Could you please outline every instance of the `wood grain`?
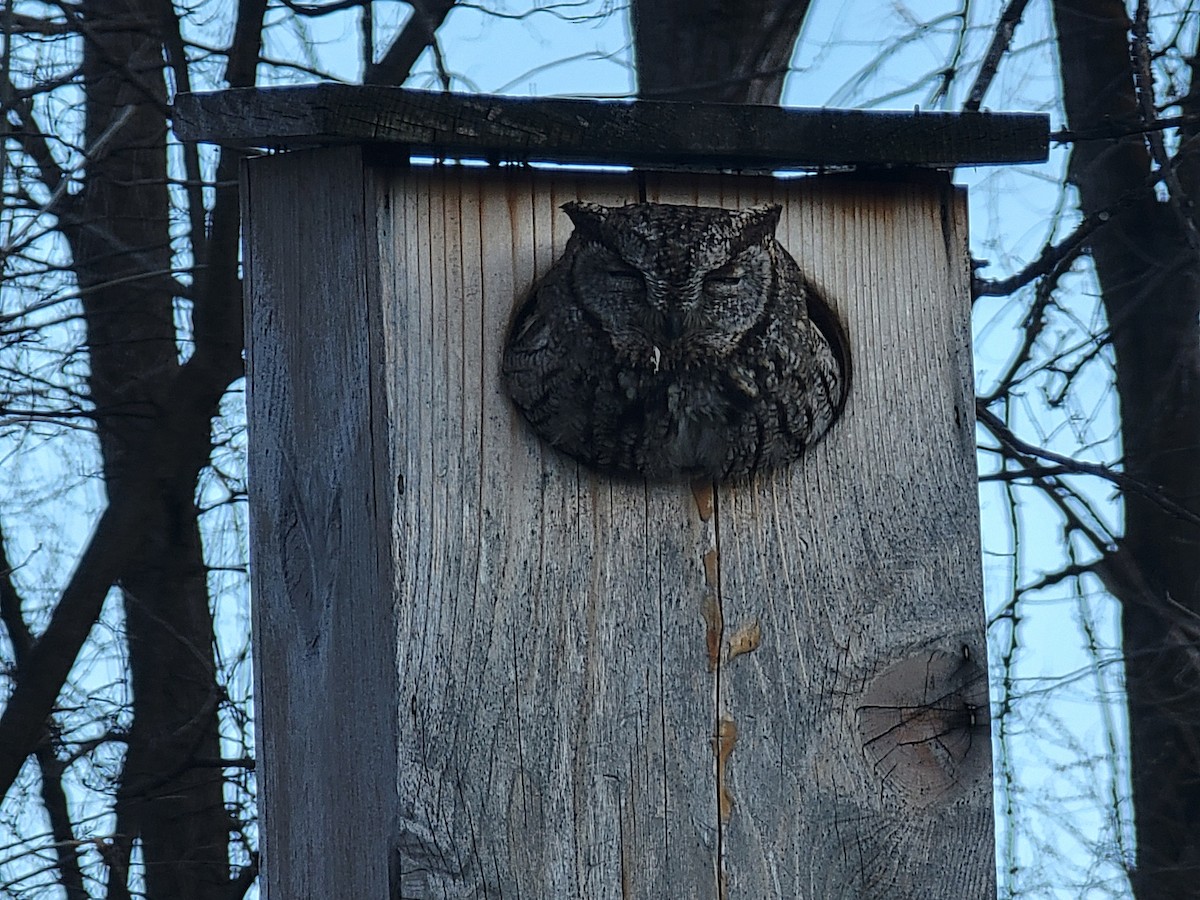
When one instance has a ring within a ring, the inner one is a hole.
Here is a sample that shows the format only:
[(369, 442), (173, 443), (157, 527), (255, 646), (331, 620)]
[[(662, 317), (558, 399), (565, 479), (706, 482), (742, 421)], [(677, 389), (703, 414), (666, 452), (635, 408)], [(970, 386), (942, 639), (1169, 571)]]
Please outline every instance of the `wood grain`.
[[(762, 632), (757, 650), (732, 656), (729, 642), (720, 672), (717, 717), (736, 724), (738, 741), (726, 765), (726, 786), (737, 806), (722, 836), (723, 861), (731, 896), (825, 897), (988, 897), (993, 891), (989, 739), (975, 480), (964, 198), (947, 186), (792, 181), (773, 185), (739, 179), (696, 191), (697, 201), (736, 206), (772, 199), (785, 203), (780, 239), (833, 297), (850, 335), (856, 370), (845, 417), (803, 462), (782, 475), (719, 490), (720, 600), (727, 629), (734, 633), (750, 624)], [(691, 201), (692, 191), (665, 186), (658, 197)]]
[[(358, 149), (271, 157), (249, 166), (247, 214), (256, 639), (267, 891), (276, 896), (614, 898), (985, 898), (994, 894), (989, 745), (970, 372), (964, 201), (943, 174), (910, 181), (613, 174), (461, 167), (362, 170)], [(538, 441), (500, 390), (500, 353), (509, 318), (521, 296), (562, 250), (571, 227), (558, 205), (576, 197), (611, 204), (640, 199), (736, 206), (771, 200), (785, 205), (779, 239), (825, 288), (849, 332), (856, 371), (844, 419), (796, 466), (745, 485), (651, 485), (597, 476)]]
[(319, 84), (178, 95), (175, 105), (175, 130), (182, 140), (201, 140), (242, 147), (294, 148), (315, 143), (366, 142), (393, 149), (394, 156), (472, 157), (497, 162), (547, 161), (666, 168), (763, 170), (841, 166), (901, 166), (934, 167), (1044, 161), (1048, 154), (1049, 118), (1043, 114), (916, 112), (784, 108), (779, 106), (643, 100), (617, 102), (582, 99), (528, 98), (432, 92), (390, 87)]
[(646, 181), (648, 199), (738, 206), (772, 199), (785, 204), (782, 241), (829, 290), (847, 322), (858, 372), (845, 419), (809, 457), (790, 471), (740, 487), (649, 486), (597, 477), (537, 441), (501, 394), (497, 376), (503, 335), (515, 301), (560, 252), (571, 227), (557, 205), (576, 196), (611, 204), (638, 199), (636, 178), (447, 168), (399, 173), (381, 185), (380, 233), (392, 447), (405, 488), (396, 501), (402, 732), (399, 771), (403, 896), (646, 897), (984, 897), (992, 889), (990, 775), (976, 502), (962, 198), (943, 180), (916, 185), (661, 176)]
[(270, 897), (388, 897), (397, 736), (393, 559), (390, 553), (391, 473), (384, 468), (382, 388), (371, 335), (378, 332), (378, 280), (374, 273), (374, 209), (367, 215), (361, 151), (344, 147), (247, 161), (243, 173), (253, 635), (260, 826), (266, 890)]

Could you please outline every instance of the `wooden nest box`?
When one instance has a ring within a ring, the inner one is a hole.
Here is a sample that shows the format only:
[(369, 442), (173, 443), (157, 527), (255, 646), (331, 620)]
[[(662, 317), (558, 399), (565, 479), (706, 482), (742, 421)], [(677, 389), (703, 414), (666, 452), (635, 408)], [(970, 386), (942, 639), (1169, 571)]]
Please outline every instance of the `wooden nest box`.
[[(1048, 128), (1044, 116), (793, 110), (684, 103), (519, 99), (324, 85), (182, 96), (177, 108), (183, 138), (284, 151), (248, 157), (242, 170), (256, 703), (265, 883), (269, 897), (389, 898), (983, 898), (994, 894), (989, 714), (977, 507), (965, 198), (947, 168), (1044, 159)], [(643, 201), (736, 209), (779, 203), (778, 241), (831, 303), (848, 339), (854, 374), (841, 419), (793, 464), (731, 481), (616, 477), (583, 464), (543, 442), (506, 395), (500, 361), (515, 307), (562, 253), (573, 228), (561, 205), (575, 199), (616, 207)], [(783, 169), (823, 173), (780, 178)]]

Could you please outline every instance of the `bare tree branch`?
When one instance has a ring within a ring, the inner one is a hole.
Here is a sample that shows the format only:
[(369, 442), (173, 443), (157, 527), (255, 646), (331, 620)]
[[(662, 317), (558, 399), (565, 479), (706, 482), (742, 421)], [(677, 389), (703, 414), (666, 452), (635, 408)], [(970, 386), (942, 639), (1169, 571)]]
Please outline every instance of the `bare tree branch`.
[[(1003, 445), (1025, 456), (1047, 460), (1057, 464), (1054, 474), (1066, 473), (1091, 475), (1102, 478), (1126, 491), (1134, 492), (1149, 499), (1169, 514), (1191, 524), (1200, 526), (1200, 516), (1177, 503), (1155, 488), (1103, 464), (1087, 462), (1036, 446), (1018, 438), (1004, 422), (982, 403), (977, 403), (976, 409), (978, 418), (997, 438)], [(1037, 477), (1041, 477), (1052, 473), (1042, 470)]]
[(0, 733), (6, 737), (0, 744), (0, 796), (7, 794), (25, 761), (36, 749), (42, 740), (46, 721), (86, 638), (97, 620), (104, 601), (137, 544), (136, 537), (143, 524), (147, 501), (154, 491), (154, 478), (148, 475), (136, 480), (131, 479), (112, 500), (99, 519), (45, 631), (33, 645), (17, 669), (12, 692), (0, 718)]
[[(1144, 125), (1152, 125), (1157, 118), (1149, 29), (1149, 0), (1138, 0), (1132, 31), (1131, 55), (1134, 63), (1134, 79), (1139, 107)], [(1190, 210), (1183, 207), (1184, 190), (1167, 151), (1161, 129), (1147, 128), (1143, 135), (1152, 157), (1168, 187), (1171, 206), (1182, 226), (1182, 230), (1192, 251), (1200, 251), (1200, 237)]]
[(1000, 62), (1010, 46), (1014, 34), (1028, 4), (1028, 0), (1011, 0), (1002, 13), (996, 28), (990, 45), (963, 107), (965, 111), (978, 111), (987, 92), (998, 70)]
[(364, 84), (399, 85), (408, 77), (417, 59), (426, 48), (434, 45), (436, 33), (455, 4), (452, 0), (412, 0), (413, 13), (379, 62), (366, 64), (363, 79)]

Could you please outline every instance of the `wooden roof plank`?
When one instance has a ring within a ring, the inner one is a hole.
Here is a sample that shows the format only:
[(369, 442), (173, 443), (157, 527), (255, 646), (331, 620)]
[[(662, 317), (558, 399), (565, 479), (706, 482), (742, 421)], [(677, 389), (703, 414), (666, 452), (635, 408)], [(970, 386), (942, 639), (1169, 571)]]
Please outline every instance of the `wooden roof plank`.
[(669, 101), (614, 101), (440, 93), (399, 88), (320, 84), (185, 94), (176, 97), (176, 132), (184, 141), (207, 141), (231, 146), (275, 149), (346, 143), (393, 145), (399, 152), (419, 156), (478, 158), (496, 162), (548, 162), (676, 168), (763, 170), (844, 167), (931, 167), (1039, 162), (1048, 156), (1049, 120), (1045, 114), (914, 112), (824, 109)]

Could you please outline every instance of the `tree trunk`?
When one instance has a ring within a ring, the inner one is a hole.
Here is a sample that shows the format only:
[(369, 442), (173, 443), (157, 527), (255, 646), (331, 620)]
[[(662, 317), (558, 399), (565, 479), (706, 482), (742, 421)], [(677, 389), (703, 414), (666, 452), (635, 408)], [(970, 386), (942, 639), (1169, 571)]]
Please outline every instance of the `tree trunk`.
[[(1108, 211), (1110, 220), (1092, 239), (1091, 250), (1110, 327), (1121, 413), (1125, 471), (1129, 476), (1192, 511), (1200, 510), (1200, 262), (1183, 209), (1190, 205), (1184, 196), (1160, 202), (1155, 192), (1152, 159), (1141, 134), (1127, 137), (1076, 142), (1071, 158), (1068, 179), (1078, 188), (1082, 213), (1090, 217)], [(1132, 881), (1138, 900), (1192, 896), (1200, 873), (1200, 680), (1194, 648), (1198, 560), (1200, 556), (1200, 528), (1180, 520), (1140, 493), (1124, 494), (1124, 538), (1107, 561), (1108, 585), (1122, 602), (1122, 624), (1128, 698), (1133, 798), (1138, 855)], [(1139, 123), (1138, 98), (1129, 45), (1130, 23), (1123, 0), (1056, 0), (1054, 8), (1068, 126), (1077, 132)]]
[(792, 55), (810, 0), (747, 0), (735, 3), (712, 0), (636, 0), (631, 9), (634, 51), (638, 81), (638, 96), (649, 99), (680, 99), (769, 104), (779, 103)]
[[(220, 756), (212, 620), (194, 496), (197, 472), (208, 459), (210, 419), (216, 404), (183, 379), (176, 339), (174, 282), (167, 175), (167, 101), (163, 67), (164, 26), (172, 8), (147, 0), (84, 4), (83, 72), (86, 101), (85, 139), (89, 154), (85, 187), (64, 223), (74, 258), (88, 332), (90, 393), (95, 409), (109, 501), (147, 473), (156, 483), (130, 561), (121, 574), (132, 689), (133, 720), (117, 802), (117, 845), (110, 850), (109, 897), (128, 896), (128, 866), (134, 842), (140, 841), (147, 897), (176, 900), (225, 896), (229, 885), (229, 821), (225, 811), (221, 768), (212, 763)], [(160, 452), (145, 460), (151, 446)]]

